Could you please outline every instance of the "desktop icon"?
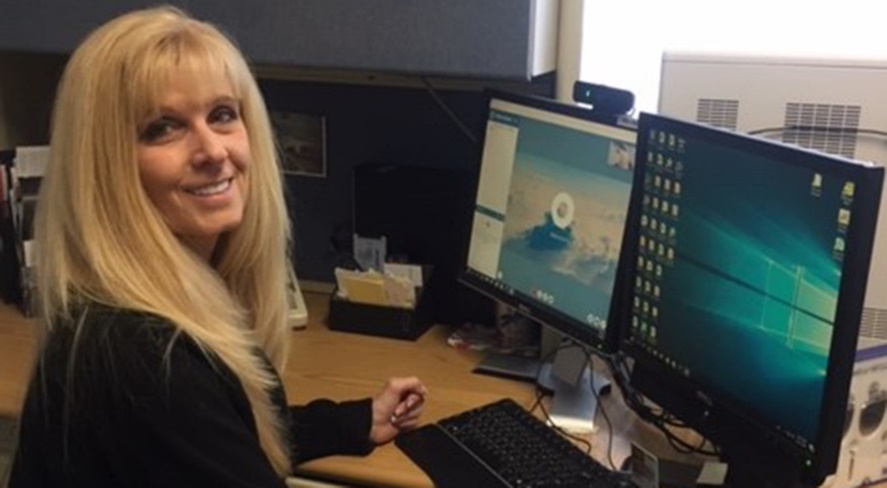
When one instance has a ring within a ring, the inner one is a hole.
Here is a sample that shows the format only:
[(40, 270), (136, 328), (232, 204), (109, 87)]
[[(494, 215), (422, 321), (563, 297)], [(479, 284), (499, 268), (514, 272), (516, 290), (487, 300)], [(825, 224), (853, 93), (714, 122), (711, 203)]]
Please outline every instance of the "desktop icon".
[(845, 246), (845, 242), (844, 238), (839, 236), (840, 237), (836, 237), (833, 249), (833, 258), (839, 262), (843, 261), (844, 257)]
[(811, 183), (811, 194), (815, 196), (821, 196), (822, 186), (822, 175), (819, 173), (814, 173), (813, 179)]
[(851, 215), (850, 209), (843, 208), (839, 210), (838, 217), (838, 222), (841, 228), (845, 228), (849, 226)]

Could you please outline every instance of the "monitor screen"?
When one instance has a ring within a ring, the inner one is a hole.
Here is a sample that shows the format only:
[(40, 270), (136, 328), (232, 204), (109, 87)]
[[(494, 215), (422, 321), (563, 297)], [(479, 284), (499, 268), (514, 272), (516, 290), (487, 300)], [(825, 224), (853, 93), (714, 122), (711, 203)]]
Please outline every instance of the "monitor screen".
[(883, 175), (880, 169), (747, 136), (643, 113), (639, 121), (636, 181), (626, 239), (632, 251), (626, 262), (626, 277), (633, 290), (625, 315), (624, 350), (636, 360), (632, 380), (637, 388), (718, 443), (739, 458), (754, 453), (783, 463), (774, 470), (799, 470), (803, 476), (817, 478), (834, 469), (841, 434)]
[(612, 310), (611, 305), (631, 188), (636, 136), (634, 128), (621, 125), (611, 118), (596, 115), (591, 110), (550, 100), (490, 90), (487, 121), (464, 282), (583, 343), (602, 349), (608, 337), (606, 332)]

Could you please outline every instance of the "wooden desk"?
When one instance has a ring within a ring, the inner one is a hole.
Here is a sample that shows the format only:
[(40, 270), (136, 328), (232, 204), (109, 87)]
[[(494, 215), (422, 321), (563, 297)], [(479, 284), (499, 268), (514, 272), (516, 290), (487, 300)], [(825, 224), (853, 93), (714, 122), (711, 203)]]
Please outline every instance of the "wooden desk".
[[(323, 323), (327, 308), (327, 295), (305, 294), (310, 313), (308, 329), (293, 333), (290, 360), (282, 376), (290, 403), (303, 403), (319, 397), (343, 400), (371, 396), (377, 393), (386, 379), (392, 376), (418, 375), (429, 389), (422, 422), (431, 422), (508, 396), (527, 408), (531, 408), (535, 400), (535, 388), (529, 384), (470, 373), (471, 369), (481, 360), (481, 354), (473, 351), (455, 350), (446, 344), (447, 328), (439, 326), (432, 328), (416, 342), (402, 341), (328, 330)], [(395, 487), (431, 487), (431, 480), (392, 443), (378, 447), (368, 458), (335, 456), (300, 465), (299, 473), (306, 476), (338, 481), (343, 483)], [(616, 427), (612, 451), (614, 462), (619, 463), (629, 454), (629, 438), (648, 437), (652, 452), (673, 453), (663, 437), (641, 422), (621, 404), (617, 394), (603, 400), (603, 406)], [(604, 429), (591, 438), (594, 456), (602, 460), (606, 458), (609, 438)]]
[[(453, 350), (444, 343), (448, 330), (442, 327), (433, 328), (416, 342), (404, 341), (330, 331), (324, 325), (328, 295), (307, 293), (305, 297), (309, 310), (309, 324), (306, 330), (293, 331), (290, 361), (282, 375), (289, 402), (302, 403), (322, 397), (338, 400), (355, 399), (375, 395), (388, 377), (416, 375), (430, 388), (422, 421), (429, 422), (508, 396), (529, 409), (535, 400), (533, 386), (523, 383), (472, 374), (471, 369), (482, 358), (478, 352)], [(304, 464), (297, 470), (301, 476), (337, 481), (346, 484), (398, 487), (432, 487), (428, 477), (391, 443), (379, 447), (368, 457), (333, 456)], [(14, 308), (0, 304), (0, 417), (17, 417), (25, 394), (36, 344), (32, 324)], [(618, 465), (629, 454), (629, 439), (640, 439), (643, 445), (654, 453), (673, 459), (677, 456), (662, 436), (624, 407), (616, 389), (603, 400), (605, 410), (615, 426), (613, 440), (613, 459)], [(594, 456), (606, 464), (609, 435), (599, 416), (600, 431), (591, 438)]]
[[(423, 421), (430, 422), (482, 404), (509, 397), (528, 407), (534, 402), (534, 390), (527, 384), (471, 374), (471, 369), (480, 358), (478, 353), (454, 350), (445, 344), (447, 329), (436, 326), (415, 342), (388, 339), (349, 333), (329, 331), (322, 322), (327, 310), (326, 295), (305, 294), (310, 312), (308, 329), (294, 332), (289, 364), (282, 375), (290, 403), (302, 403), (320, 397), (342, 400), (372, 396), (378, 392), (388, 377), (418, 375), (430, 390), (424, 409)], [(411, 487), (432, 486), (426, 475), (392, 444), (381, 446), (368, 458), (337, 456), (314, 461), (301, 466), (299, 472), (307, 475), (353, 483), (364, 483), (395, 487)]]
[(10, 305), (0, 303), (0, 417), (17, 417), (21, 409), (31, 372), (36, 346), (35, 332), (32, 322), (24, 317), (18, 309)]

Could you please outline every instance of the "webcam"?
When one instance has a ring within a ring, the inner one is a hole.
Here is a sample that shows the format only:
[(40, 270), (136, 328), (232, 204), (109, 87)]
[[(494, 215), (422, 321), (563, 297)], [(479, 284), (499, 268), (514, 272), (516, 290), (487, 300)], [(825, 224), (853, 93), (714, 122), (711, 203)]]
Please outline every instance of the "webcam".
[(596, 84), (580, 81), (575, 81), (573, 89), (573, 98), (575, 102), (585, 104), (591, 105), (594, 111), (601, 112), (611, 115), (625, 115), (629, 113), (634, 106), (635, 97), (633, 93), (629, 91), (604, 85)]

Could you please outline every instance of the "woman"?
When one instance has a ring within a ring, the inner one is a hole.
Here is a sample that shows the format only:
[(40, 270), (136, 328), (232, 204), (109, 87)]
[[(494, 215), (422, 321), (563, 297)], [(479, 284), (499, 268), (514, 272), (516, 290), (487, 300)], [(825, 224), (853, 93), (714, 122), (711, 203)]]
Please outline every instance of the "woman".
[(416, 424), (426, 389), (417, 378), (392, 378), (375, 398), (338, 404), (323, 399), (302, 407), (287, 407), (278, 375), (287, 356), (286, 287), (289, 226), (267, 110), (249, 69), (236, 47), (212, 26), (191, 19), (176, 9), (162, 8), (129, 13), (95, 30), (74, 53), (63, 74), (54, 110), (50, 162), (42, 185), (36, 218), (37, 274), (42, 326), (41, 352), (23, 409), (19, 446), (9, 486), (148, 486), (279, 487), (295, 463), (330, 454), (364, 453)]

